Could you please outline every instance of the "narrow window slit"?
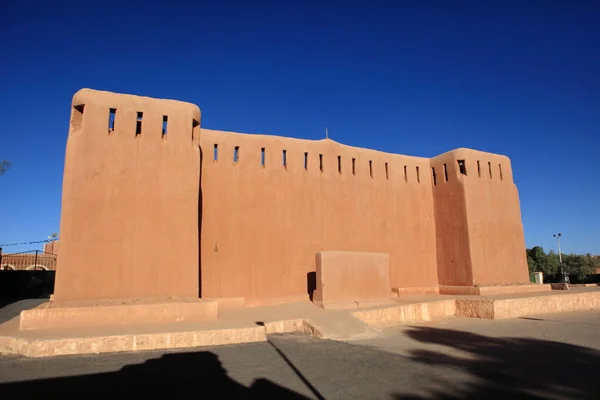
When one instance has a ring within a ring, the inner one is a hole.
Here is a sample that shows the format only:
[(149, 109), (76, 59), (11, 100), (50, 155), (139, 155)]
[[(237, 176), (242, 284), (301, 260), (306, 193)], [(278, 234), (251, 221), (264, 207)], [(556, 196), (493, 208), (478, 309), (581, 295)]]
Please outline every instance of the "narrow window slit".
[(503, 165), (499, 164), (499, 169), (500, 179), (503, 180), (503, 177), (502, 166)]
[(371, 178), (375, 177), (373, 175), (373, 171), (372, 162), (373, 161), (369, 160), (369, 164), (370, 176)]
[(72, 131), (74, 132), (80, 130), (82, 126), (84, 109), (85, 105), (84, 104), (80, 104), (73, 107), (71, 122)]
[(444, 176), (445, 182), (449, 181), (448, 180), (447, 164), (445, 163), (443, 164)]
[(457, 160), (457, 161), (459, 168), (460, 173), (464, 175), (467, 175), (466, 162), (465, 160)]
[(235, 146), (234, 149), (234, 153), (233, 157), (234, 163), (237, 163), (239, 160), (239, 146)]
[(264, 147), (262, 148), (261, 149), (261, 166), (263, 167), (265, 166), (266, 150)]
[(407, 170), (407, 166), (405, 164), (404, 169), (404, 178), (405, 182), (408, 182)]
[(168, 116), (164, 115), (163, 117), (162, 128), (162, 134), (163, 138), (166, 134), (167, 135), (168, 120)]
[(356, 159), (354, 158), (352, 158), (352, 174), (355, 175), (356, 171), (355, 169)]
[(287, 150), (283, 150), (282, 153), (282, 164), (284, 168), (287, 168)]
[(142, 132), (142, 126), (143, 112), (137, 112), (136, 127), (136, 136), (141, 134)]
[(192, 140), (193, 140), (198, 137), (197, 130), (200, 124), (199, 121), (193, 120), (192, 127)]
[(108, 129), (109, 133), (113, 132), (115, 128), (115, 123), (116, 111), (118, 111), (114, 108), (110, 108), (109, 111), (109, 116)]
[(386, 179), (389, 179), (389, 175), (388, 164), (386, 161), (385, 166), (385, 171)]
[(321, 154), (319, 154), (319, 162), (320, 166), (319, 167), (321, 172), (323, 172), (323, 155)]
[(492, 171), (491, 162), (488, 162), (489, 176), (490, 179), (492, 179)]
[(304, 169), (307, 170), (308, 164), (308, 152), (305, 152), (304, 155)]
[(342, 173), (341, 156), (337, 156), (338, 168), (338, 173)]
[(480, 162), (478, 159), (477, 164), (478, 177), (481, 177), (481, 171)]
[(416, 178), (418, 183), (420, 183), (420, 179), (419, 166), (416, 166)]
[(213, 153), (213, 161), (218, 161), (218, 144), (214, 144)]
[(435, 187), (437, 184), (437, 178), (435, 169), (434, 166), (432, 169), (432, 173), (433, 183)]

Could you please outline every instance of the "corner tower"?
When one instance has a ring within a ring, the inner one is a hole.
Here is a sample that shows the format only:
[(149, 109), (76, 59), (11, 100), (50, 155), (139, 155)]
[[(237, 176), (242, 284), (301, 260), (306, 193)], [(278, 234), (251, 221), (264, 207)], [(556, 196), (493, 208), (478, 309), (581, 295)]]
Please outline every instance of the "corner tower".
[(61, 222), (61, 251), (58, 262), (55, 295), (57, 301), (86, 299), (135, 298), (173, 296), (182, 297), (199, 297), (199, 218), (200, 158), (199, 139), (201, 114), (198, 107), (189, 103), (82, 89), (73, 97), (64, 171)]
[(507, 157), (468, 149), (457, 149), (431, 159), (436, 227), (438, 278), (442, 293), (444, 286), (478, 286), (517, 283), (529, 283), (528, 271), (525, 252), (525, 243), (517, 188), (514, 184), (510, 161)]

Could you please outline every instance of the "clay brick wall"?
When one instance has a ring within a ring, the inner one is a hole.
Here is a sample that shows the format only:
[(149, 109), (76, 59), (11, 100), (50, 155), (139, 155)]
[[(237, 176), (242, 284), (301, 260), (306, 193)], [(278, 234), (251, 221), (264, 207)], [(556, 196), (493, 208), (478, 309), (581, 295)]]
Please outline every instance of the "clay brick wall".
[(313, 301), (326, 308), (331, 304), (349, 302), (354, 304), (372, 301), (390, 301), (389, 260), (388, 254), (375, 253), (324, 251), (316, 254), (316, 289), (313, 297)]
[[(202, 162), (202, 204), (201, 265), (203, 297), (229, 297), (268, 298), (307, 295), (307, 274), (315, 270), (315, 253), (325, 250), (332, 250), (388, 253), (390, 258), (390, 279), (392, 287), (437, 286), (435, 228), (429, 159), (392, 154), (346, 146), (330, 140), (312, 141), (261, 135), (251, 135), (201, 129)], [(239, 160), (234, 162), (234, 151), (238, 147)], [(219, 160), (213, 160), (215, 144)], [(261, 163), (263, 147), (265, 156), (264, 167)], [(285, 149), (287, 165), (282, 164)], [(308, 161), (305, 169), (305, 153)], [(338, 156), (341, 168), (339, 173)]]
[(44, 244), (44, 252), (56, 255), (60, 254), (59, 253), (59, 240), (55, 240)]
[[(315, 272), (315, 253), (333, 250), (389, 254), (390, 289), (462, 285), (528, 282), (528, 276), (518, 196), (508, 158), (462, 148), (431, 159), (408, 156), (346, 146), (328, 139), (316, 141), (200, 129), (200, 110), (193, 104), (82, 89), (74, 96), (65, 163), (60, 238), (55, 300), (152, 297), (244, 297), (248, 300), (307, 296), (308, 275)], [(462, 174), (457, 161), (465, 161), (466, 175)], [(488, 161), (493, 175), (488, 177)], [(436, 171), (435, 185), (432, 170)]]
[[(437, 252), (439, 281), (440, 285), (479, 285), (509, 283), (525, 283), (529, 281), (525, 250), (525, 245), (517, 187), (514, 185), (510, 160), (504, 156), (467, 149), (458, 149), (431, 159), (431, 165), (436, 173), (436, 184), (433, 189), (435, 201), (435, 211), (437, 223)], [(465, 166), (461, 174), (459, 160)]]
[[(188, 103), (95, 91), (84, 89), (74, 95), (70, 128), (67, 144), (63, 185), (60, 251), (56, 281), (56, 300), (176, 296), (198, 296), (198, 203), (200, 162), (198, 142), (200, 112), (197, 106)], [(110, 109), (114, 109), (114, 130), (110, 126)], [(162, 133), (164, 116), (167, 116), (167, 133)]]

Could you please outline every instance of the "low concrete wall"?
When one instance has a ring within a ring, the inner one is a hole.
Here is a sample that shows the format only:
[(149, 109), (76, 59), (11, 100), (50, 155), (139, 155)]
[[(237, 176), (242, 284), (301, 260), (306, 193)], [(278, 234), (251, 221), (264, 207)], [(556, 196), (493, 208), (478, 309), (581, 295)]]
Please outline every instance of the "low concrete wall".
[(477, 287), (479, 290), (479, 295), (485, 296), (488, 295), (506, 294), (521, 293), (525, 293), (547, 291), (553, 290), (549, 284), (532, 284), (530, 285), (518, 285), (496, 286), (487, 286)]
[(420, 287), (398, 288), (392, 288), (392, 297), (398, 297), (414, 295), (424, 295), (439, 294), (439, 286), (430, 286), (428, 287)]
[(264, 327), (257, 326), (244, 328), (207, 330), (201, 331), (169, 332), (159, 333), (119, 335), (58, 339), (30, 340), (19, 337), (0, 337), (0, 353), (18, 354), (30, 357), (44, 357), (64, 355), (109, 353), (118, 352), (147, 351), (161, 349), (188, 348), (207, 346), (259, 342), (267, 340)]
[(429, 321), (437, 318), (450, 317), (456, 315), (456, 303), (454, 299), (446, 300), (409, 304), (399, 306), (353, 312), (353, 315), (369, 325), (380, 326), (384, 326), (410, 322), (425, 321)]
[(390, 293), (389, 258), (388, 254), (381, 253), (346, 252), (340, 251), (324, 251), (317, 254), (316, 259), (316, 288), (313, 295), (313, 301), (324, 308), (337, 303), (356, 303), (386, 301), (390, 301)]
[(476, 318), (494, 319), (515, 318), (528, 315), (533, 315), (562, 312), (592, 310), (596, 310), (600, 309), (600, 291), (598, 292), (587, 292), (577, 293), (571, 292), (562, 294), (538, 296), (503, 299), (456, 299), (456, 315), (465, 317)]
[(70, 327), (79, 327), (136, 324), (197, 321), (217, 318), (218, 302), (198, 300), (187, 302), (166, 302), (151, 304), (136, 304), (63, 307), (59, 306), (48, 307), (43, 305), (34, 309), (22, 311), (20, 317), (20, 330), (47, 329), (52, 329)]
[(549, 284), (531, 284), (529, 285), (504, 285), (482, 286), (439, 286), (439, 294), (450, 295), (478, 295), (485, 296), (503, 294), (512, 294), (546, 291), (553, 290)]

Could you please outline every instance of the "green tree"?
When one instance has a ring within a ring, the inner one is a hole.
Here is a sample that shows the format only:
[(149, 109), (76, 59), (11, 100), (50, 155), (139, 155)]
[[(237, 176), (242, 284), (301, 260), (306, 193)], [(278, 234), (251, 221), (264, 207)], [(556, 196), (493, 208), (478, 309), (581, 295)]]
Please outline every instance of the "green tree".
[(585, 260), (583, 256), (575, 254), (564, 254), (563, 257), (563, 267), (565, 271), (569, 276), (573, 276), (580, 280), (585, 279), (586, 274), (585, 271)]
[(547, 255), (544, 250), (541, 246), (536, 246), (526, 250), (529, 270), (531, 272), (542, 272), (546, 275), (553, 275), (557, 272), (558, 268), (558, 257), (552, 251)]
[(560, 269), (560, 262), (558, 254), (556, 253), (552, 250), (550, 250), (546, 258), (546, 268), (547, 274), (554, 275), (558, 273)]
[[(547, 254), (541, 246), (537, 246), (526, 250), (528, 266), (530, 272), (544, 272), (544, 281), (549, 282), (558, 281), (561, 279), (560, 272), (560, 263), (558, 254), (551, 250)], [(585, 281), (588, 276), (596, 273), (596, 269), (600, 267), (600, 258), (594, 257), (590, 254), (583, 255), (571, 254), (562, 254), (562, 266), (568, 275), (578, 281)]]

